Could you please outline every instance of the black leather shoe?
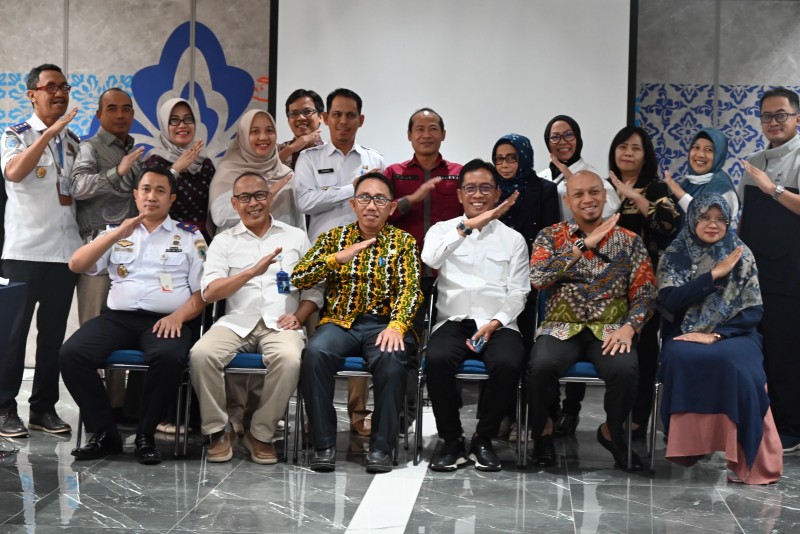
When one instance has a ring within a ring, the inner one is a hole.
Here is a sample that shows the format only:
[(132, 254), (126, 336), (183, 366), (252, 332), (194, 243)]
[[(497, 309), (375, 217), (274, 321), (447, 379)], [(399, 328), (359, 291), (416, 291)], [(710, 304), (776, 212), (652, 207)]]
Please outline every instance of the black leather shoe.
[(478, 436), (474, 436), (471, 441), (470, 450), (468, 458), (473, 461), (477, 470), (491, 472), (502, 471), (502, 466), (494, 450), (490, 439)]
[(16, 409), (9, 409), (9, 410), (0, 414), (0, 436), (5, 437), (28, 437), (28, 430), (18, 415)]
[(631, 462), (630, 469), (628, 469), (628, 452), (627, 448), (621, 449), (614, 445), (612, 441), (605, 438), (602, 432), (602, 424), (598, 427), (597, 434), (597, 442), (607, 450), (612, 453), (615, 461), (615, 467), (628, 471), (641, 471), (643, 468), (643, 464), (639, 456), (635, 451), (631, 451)]
[(147, 465), (155, 465), (161, 463), (162, 457), (155, 444), (155, 440), (153, 435), (137, 434), (135, 440), (135, 455), (140, 464)]
[(547, 435), (545, 436), (540, 436), (534, 440), (533, 457), (532, 462), (534, 466), (544, 468), (553, 466), (556, 462), (556, 453), (552, 435)]
[(320, 472), (330, 472), (335, 470), (335, 465), (336, 447), (330, 447), (325, 449), (315, 450), (312, 458), (310, 462), (310, 468), (315, 471)]
[(29, 417), (29, 428), (56, 434), (63, 433), (67, 433), (71, 432), (71, 426), (61, 419), (54, 410), (46, 412), (40, 413), (31, 411)]
[(461, 438), (450, 440), (445, 440), (443, 444), (437, 448), (429, 464), (429, 468), (434, 471), (447, 472), (454, 471), (459, 468), (467, 465), (469, 461), (466, 455), (464, 439)]
[(579, 415), (574, 415), (563, 413), (562, 414), (555, 425), (553, 432), (555, 436), (561, 437), (569, 435), (574, 435), (579, 422)]
[(95, 433), (83, 447), (73, 449), (71, 453), (78, 460), (92, 460), (104, 458), (108, 455), (122, 452), (122, 439), (118, 433), (111, 433), (105, 431)]
[(369, 473), (386, 473), (392, 471), (393, 458), (390, 453), (379, 451), (372, 451), (368, 453), (366, 460), (366, 471)]

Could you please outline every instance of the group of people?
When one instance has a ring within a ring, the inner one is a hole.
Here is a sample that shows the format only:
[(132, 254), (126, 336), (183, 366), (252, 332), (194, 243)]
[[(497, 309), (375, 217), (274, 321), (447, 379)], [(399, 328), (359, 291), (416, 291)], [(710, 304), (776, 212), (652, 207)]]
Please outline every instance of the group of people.
[[(361, 354), (374, 384), (374, 412), (367, 411), (367, 381), (350, 379), (348, 409), (353, 430), (369, 437), (368, 472), (390, 472), (396, 436), (409, 426), (403, 398), (413, 402), (421, 332), (431, 332), (424, 354), (428, 390), (441, 442), (430, 461), (431, 470), (450, 471), (471, 463), (484, 472), (502, 469), (492, 443), (512, 410), (517, 381), (524, 375), (535, 466), (549, 467), (558, 461), (553, 437), (575, 433), (584, 389), (568, 386), (560, 403), (558, 379), (579, 358), (592, 362), (605, 382), (605, 419), (596, 436), (620, 467), (641, 468), (641, 460), (630, 448), (624, 426), (630, 412), (634, 436), (646, 433), (656, 375), (665, 384), (661, 415), (668, 436), (667, 457), (688, 466), (712, 450), (725, 450), (732, 476), (750, 484), (779, 480), (783, 451), (800, 450), (800, 415), (791, 346), (797, 341), (788, 310), (799, 295), (800, 266), (792, 244), (800, 228), (798, 95), (781, 87), (763, 94), (760, 120), (770, 147), (742, 162), (747, 173), (738, 190), (724, 170), (728, 141), (720, 131), (708, 128), (699, 131), (689, 149), (689, 176), (660, 178), (652, 141), (644, 128), (623, 127), (611, 141), (607, 179), (581, 157), (583, 141), (578, 123), (566, 114), (553, 117), (543, 132), (552, 164), (536, 173), (530, 139), (520, 134), (506, 134), (493, 145), (490, 162), (475, 159), (462, 166), (444, 159), (439, 151), (446, 135), (443, 117), (428, 107), (413, 112), (407, 125), (413, 158), (387, 166), (379, 153), (355, 142), (364, 117), (361, 98), (349, 89), (336, 89), (324, 100), (314, 91), (299, 88), (288, 97), (285, 110), (293, 139), (278, 144), (274, 117), (259, 109), (241, 116), (236, 137), (217, 165), (204, 154), (197, 111), (186, 99), (172, 98), (160, 104), (158, 142), (146, 155), (129, 134), (135, 112), (129, 94), (110, 88), (98, 98), (99, 132), (83, 143), (66, 128), (78, 110), (69, 108), (70, 87), (57, 65), (35, 67), (26, 80), (33, 113), (26, 122), (7, 128), (0, 141), (7, 199), (2, 264), (4, 276), (27, 285), (27, 295), (0, 368), (0, 436), (25, 437), (29, 428), (60, 434), (72, 430), (56, 413), (59, 372), (80, 409), (91, 439), (72, 453), (78, 459), (92, 459), (123, 451), (114, 411), (120, 401), (109, 396), (97, 372), (113, 350), (139, 348), (148, 366), (135, 441), (135, 456), (145, 465), (162, 461), (154, 436), (187, 366), (199, 403), (202, 434), (208, 436), (207, 461), (230, 461), (237, 433), (256, 464), (278, 462), (274, 440), (290, 396), (300, 387), (310, 422), (312, 470), (331, 471), (337, 462), (334, 377), (348, 355)], [(457, 369), (468, 358), (484, 360), (489, 378), (481, 393), (477, 426), (468, 447), (461, 422)], [(27, 428), (16, 411), (28, 330), (38, 303), (36, 368)], [(225, 367), (240, 352), (261, 352), (268, 375), (259, 381), (225, 379)], [(200, 338), (196, 322), (208, 305), (224, 300), (224, 312)], [(76, 285), (81, 328), (62, 345), (67, 317)], [(423, 303), (436, 297), (435, 316), (425, 325)], [(322, 141), (321, 125), (327, 125), (331, 141)]]

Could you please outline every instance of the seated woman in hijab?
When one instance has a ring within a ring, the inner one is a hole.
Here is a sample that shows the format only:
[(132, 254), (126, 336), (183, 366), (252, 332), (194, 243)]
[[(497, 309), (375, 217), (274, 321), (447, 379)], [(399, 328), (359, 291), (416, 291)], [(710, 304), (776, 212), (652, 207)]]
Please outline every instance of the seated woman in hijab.
[(281, 162), (278, 155), (276, 140), (276, 128), (274, 118), (264, 110), (250, 110), (243, 114), (239, 121), (237, 134), (220, 162), (219, 167), (211, 183), (210, 194), (210, 210), (212, 220), (218, 232), (233, 227), (239, 222), (239, 217), (231, 203), (233, 183), (237, 177), (247, 172), (255, 173), (267, 178), (272, 196), (270, 212), (275, 219), (306, 231), (305, 217), (298, 208), (292, 187), (284, 187), (293, 176), (292, 170)]
[(753, 254), (730, 229), (731, 210), (723, 196), (718, 193), (701, 193), (689, 204), (686, 224), (662, 257), (658, 270), (659, 291), (657, 305), (662, 315), (662, 353), (658, 376), (663, 383), (662, 420), (669, 437), (666, 454), (669, 460), (687, 467), (692, 465), (705, 455), (717, 451), (724, 451), (730, 472), (728, 480), (750, 484), (766, 484), (780, 480), (782, 469), (782, 447), (769, 406), (764, 368), (761, 337), (755, 328), (764, 313)]
[(730, 177), (723, 169), (727, 158), (728, 148), (728, 141), (726, 137), (721, 131), (710, 128), (705, 128), (698, 133), (692, 142), (690, 148), (688, 161), (691, 172), (682, 178), (673, 179), (668, 171), (665, 171), (665, 181), (676, 198), (684, 215), (693, 198), (703, 192), (714, 192), (723, 196), (731, 210), (733, 217), (734, 228), (738, 217), (739, 207), (739, 201), (734, 184)]
[(204, 156), (203, 152), (204, 140), (196, 139), (197, 115), (187, 100), (180, 98), (172, 98), (163, 103), (159, 108), (158, 117), (160, 131), (158, 144), (151, 149), (144, 162), (144, 168), (156, 165), (170, 169), (176, 176), (177, 186), (176, 197), (169, 214), (174, 220), (193, 224), (209, 239), (207, 231), (209, 187), (216, 168), (211, 159)]

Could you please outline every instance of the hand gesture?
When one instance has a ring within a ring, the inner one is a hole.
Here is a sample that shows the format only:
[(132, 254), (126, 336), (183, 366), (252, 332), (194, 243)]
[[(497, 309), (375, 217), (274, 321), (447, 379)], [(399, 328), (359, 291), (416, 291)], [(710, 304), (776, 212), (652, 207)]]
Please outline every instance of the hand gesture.
[(132, 235), (137, 226), (143, 222), (146, 216), (145, 212), (138, 215), (138, 216), (126, 219), (118, 226), (116, 230), (116, 234), (117, 240), (123, 239), (128, 237)]
[(442, 177), (435, 177), (425, 182), (413, 193), (409, 196), (412, 203), (417, 203), (423, 200), (428, 197), (437, 184), (442, 181)]
[(301, 136), (296, 141), (299, 146), (295, 152), (297, 152), (306, 148), (314, 146), (320, 139), (320, 131), (318, 130)]
[(403, 335), (398, 331), (390, 327), (386, 327), (378, 336), (375, 343), (375, 346), (380, 346), (380, 350), (383, 352), (387, 351), (391, 352), (399, 350), (405, 350)]
[(685, 190), (671, 177), (670, 171), (665, 169), (664, 172), (664, 180), (668, 187), (671, 193), (679, 200), (685, 196), (686, 194)]
[(603, 238), (616, 226), (620, 216), (618, 213), (615, 213), (594, 229), (584, 240), (587, 247), (591, 249), (596, 247)]
[(282, 330), (297, 330), (303, 326), (294, 314), (284, 314), (278, 317), (277, 324), (278, 328)]
[(270, 192), (274, 198), (280, 191), (293, 177), (293, 172), (289, 172), (287, 175), (270, 185)]
[(715, 266), (711, 271), (712, 279), (716, 280), (729, 274), (735, 266), (741, 257), (743, 250), (741, 246), (740, 246), (735, 249)]
[(465, 223), (469, 228), (480, 230), (493, 220), (499, 218), (507, 212), (515, 203), (519, 196), (519, 191), (516, 191), (503, 202), (494, 208), (472, 218), (467, 220)]
[(342, 266), (350, 261), (364, 250), (372, 245), (376, 242), (376, 238), (372, 238), (367, 240), (355, 243), (336, 253), (335, 257), (337, 262)]
[(144, 152), (144, 147), (139, 147), (122, 157), (121, 161), (117, 166), (117, 174), (121, 176), (125, 176), (130, 170), (135, 162), (138, 161)]
[(186, 169), (196, 160), (204, 145), (204, 141), (200, 139), (194, 142), (190, 147), (186, 149), (176, 161), (172, 165), (172, 169), (179, 173), (183, 172)]
[(551, 161), (559, 170), (563, 175), (567, 181), (574, 173), (564, 164), (551, 152), (550, 157)]
[(277, 262), (276, 258), (282, 251), (282, 247), (277, 247), (272, 253), (265, 256), (258, 261), (251, 269), (251, 274), (255, 277), (263, 275), (268, 270), (269, 266)]
[(76, 115), (78, 111), (77, 106), (55, 121), (47, 130), (47, 132), (51, 133), (53, 138), (62, 132), (69, 123), (73, 120)]
[(184, 324), (173, 315), (175, 314), (170, 314), (157, 321), (153, 327), (152, 332), (155, 333), (158, 338), (170, 338), (181, 337), (181, 330)]
[(773, 195), (776, 185), (764, 171), (753, 166), (749, 161), (742, 159), (741, 161), (743, 165), (745, 172), (753, 178), (760, 190), (766, 194)]
[(627, 184), (618, 178), (613, 171), (609, 171), (610, 176), (610, 180), (612, 184), (618, 192), (622, 194), (625, 198), (630, 199), (640, 195), (631, 185)]
[(494, 332), (503, 325), (498, 321), (493, 319), (488, 323), (479, 328), (471, 338), (466, 341), (467, 347), (473, 352), (477, 352), (474, 348), (473, 343), (477, 342), (481, 337), (485, 338), (485, 342), (488, 343)]
[(633, 338), (635, 332), (629, 324), (625, 324), (610, 334), (603, 342), (602, 348), (603, 348), (602, 354), (613, 356), (619, 353), (621, 354), (630, 352)]

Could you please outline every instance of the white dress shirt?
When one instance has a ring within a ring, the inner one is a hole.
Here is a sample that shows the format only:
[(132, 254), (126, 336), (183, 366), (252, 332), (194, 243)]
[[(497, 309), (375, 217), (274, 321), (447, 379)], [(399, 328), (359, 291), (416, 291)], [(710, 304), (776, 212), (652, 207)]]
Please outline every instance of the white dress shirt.
[(356, 143), (346, 156), (330, 142), (304, 150), (299, 156), (295, 168), (295, 176), (290, 183), (294, 190), (298, 207), (304, 213), (310, 216), (308, 231), (309, 238), (313, 241), (321, 234), (335, 227), (350, 224), (356, 220), (355, 214), (347, 201), (354, 195), (353, 182), (357, 177), (377, 168), (382, 172), (386, 165), (382, 156), (377, 152)]
[[(111, 283), (108, 299), (108, 307), (113, 310), (130, 311), (140, 310), (169, 315), (187, 302), (193, 293), (199, 290), (206, 244), (201, 232), (194, 226), (176, 222), (168, 216), (151, 234), (143, 224), (138, 225), (130, 237), (117, 241), (86, 274), (95, 275), (107, 268)], [(169, 282), (165, 288), (164, 282)]]
[[(587, 163), (581, 158), (572, 165), (568, 167), (573, 174), (584, 170), (592, 172), (601, 177), (606, 193), (606, 201), (603, 209), (602, 216), (604, 219), (612, 215), (617, 212), (621, 204), (621, 202), (612, 184), (607, 179), (603, 179), (599, 171)], [(559, 175), (557, 179), (553, 180), (551, 169), (549, 167), (545, 169), (537, 172), (538, 177), (556, 182), (558, 196), (560, 201), (562, 221), (568, 221), (573, 218), (573, 214), (564, 199), (566, 192), (566, 181), (563, 175)]]
[(448, 320), (473, 319), (479, 329), (493, 319), (498, 320), (503, 326), (518, 331), (516, 318), (523, 310), (531, 288), (529, 278), (529, 262), (526, 243), (521, 234), (497, 220), (493, 220), (480, 231), (475, 230), (467, 237), (461, 237), (456, 228), (463, 216), (434, 224), (425, 236), (421, 258), (424, 263), (438, 271), (437, 323), (434, 330)]
[(245, 227), (242, 222), (216, 236), (210, 246), (201, 285), (203, 293), (214, 280), (230, 277), (254, 266), (258, 261), (278, 248), (283, 247), (277, 262), (269, 266), (265, 274), (251, 279), (235, 293), (226, 299), (226, 315), (216, 321), (212, 327), (225, 326), (244, 339), (262, 318), (267, 328), (278, 330), (277, 321), (281, 315), (294, 313), (298, 308), (301, 300), (310, 300), (322, 308), (323, 298), (321, 288), (317, 287), (302, 291), (293, 286), (288, 294), (279, 293), (277, 286), (277, 273), (282, 270), (291, 276), (293, 269), (311, 246), (306, 233), (272, 218), (270, 227), (263, 237), (259, 237)]

